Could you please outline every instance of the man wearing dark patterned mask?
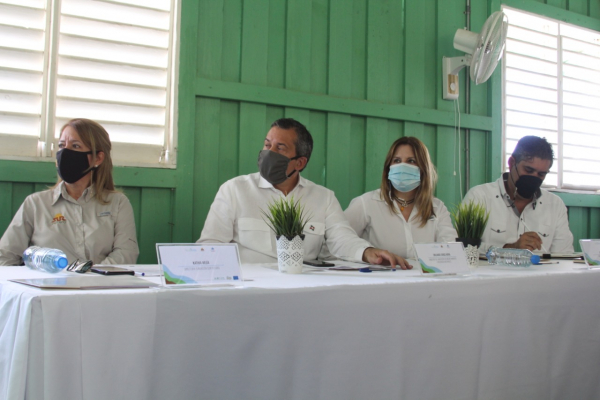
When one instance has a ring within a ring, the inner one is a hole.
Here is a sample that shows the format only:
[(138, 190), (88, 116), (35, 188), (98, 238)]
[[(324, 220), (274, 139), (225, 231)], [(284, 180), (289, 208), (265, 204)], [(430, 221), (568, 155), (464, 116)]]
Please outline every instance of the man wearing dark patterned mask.
[(267, 210), (268, 203), (278, 198), (292, 196), (301, 202), (310, 218), (304, 231), (305, 236), (304, 245), (305, 259), (316, 259), (326, 244), (329, 251), (336, 257), (352, 261), (364, 261), (374, 264), (397, 265), (404, 269), (413, 268), (404, 259), (387, 251), (375, 248), (366, 240), (359, 238), (348, 222), (333, 192), (308, 180), (300, 175), (309, 161), (313, 146), (312, 136), (303, 124), (290, 118), (283, 118), (274, 122), (265, 137), (262, 149), (258, 155), (258, 173), (239, 176), (224, 183), (219, 190), (211, 207), (198, 242), (238, 243), (242, 263), (260, 263), (276, 261), (275, 237), (264, 220), (261, 210)]
[(562, 200), (557, 196), (540, 187), (552, 167), (554, 155), (552, 148), (545, 138), (533, 136), (525, 136), (518, 142), (512, 155), (508, 160), (509, 171), (505, 173), (495, 182), (474, 187), (467, 194), (463, 202), (475, 201), (484, 204), (491, 215), (482, 239), (481, 252), (485, 252), (491, 246), (539, 250), (545, 253), (554, 253), (573, 252), (573, 237), (568, 224), (567, 210)]

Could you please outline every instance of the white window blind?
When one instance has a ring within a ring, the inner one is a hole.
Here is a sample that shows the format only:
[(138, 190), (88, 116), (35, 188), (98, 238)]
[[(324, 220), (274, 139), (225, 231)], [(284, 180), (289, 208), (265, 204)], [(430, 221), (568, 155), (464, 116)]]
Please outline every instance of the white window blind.
[(544, 137), (554, 146), (555, 162), (543, 185), (560, 189), (593, 190), (600, 189), (600, 104), (600, 33), (506, 7), (502, 10), (508, 15), (509, 23), (505, 55), (503, 59), (504, 79), (503, 91), (504, 167), (520, 137), (531, 135)]
[(174, 166), (174, 102), (177, 9), (175, 0), (0, 0), (0, 129), (0, 156), (52, 158), (60, 127), (71, 118), (89, 118), (101, 123), (109, 133), (113, 144), (113, 158), (116, 164)]

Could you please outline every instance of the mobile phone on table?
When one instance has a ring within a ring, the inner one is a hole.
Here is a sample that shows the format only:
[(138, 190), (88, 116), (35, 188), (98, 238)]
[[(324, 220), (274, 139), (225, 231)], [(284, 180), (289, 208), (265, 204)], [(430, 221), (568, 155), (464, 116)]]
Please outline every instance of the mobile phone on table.
[(333, 263), (327, 262), (320, 260), (304, 260), (303, 263), (314, 267), (333, 267), (336, 265)]
[(92, 267), (91, 270), (92, 272), (105, 275), (133, 275), (136, 273), (132, 270), (130, 270), (125, 268), (110, 266), (101, 266), (103, 267), (97, 266), (99, 267)]

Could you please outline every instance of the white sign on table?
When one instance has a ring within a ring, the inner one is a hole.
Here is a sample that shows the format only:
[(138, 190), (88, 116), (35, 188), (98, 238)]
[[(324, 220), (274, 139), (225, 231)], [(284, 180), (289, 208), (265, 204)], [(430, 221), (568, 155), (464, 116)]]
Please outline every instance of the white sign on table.
[(596, 239), (580, 239), (580, 244), (586, 264), (591, 268), (600, 268), (600, 240)]
[(465, 274), (470, 273), (470, 269), (462, 243), (457, 242), (451, 243), (441, 243), (419, 244), (414, 244), (417, 257), (423, 273), (428, 274)]
[(243, 281), (237, 244), (233, 243), (223, 244), (219, 243), (189, 244), (166, 244), (156, 243), (158, 261), (162, 268), (166, 287), (178, 287), (194, 285), (221, 285), (225, 284), (236, 285), (241, 285)]

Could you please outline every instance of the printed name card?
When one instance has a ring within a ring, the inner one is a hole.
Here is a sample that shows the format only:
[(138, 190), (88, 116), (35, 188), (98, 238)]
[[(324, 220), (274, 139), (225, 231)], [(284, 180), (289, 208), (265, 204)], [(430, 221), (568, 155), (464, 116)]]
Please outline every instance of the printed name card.
[(415, 244), (415, 250), (423, 273), (430, 274), (466, 274), (470, 273), (469, 265), (466, 256), (462, 243), (458, 242), (452, 243), (442, 243), (420, 244)]
[(162, 267), (166, 287), (176, 287), (195, 285), (221, 285), (225, 284), (236, 285), (242, 285), (241, 269), (237, 244), (224, 244), (209, 243), (205, 244), (156, 244), (158, 260)]
[(580, 239), (580, 244), (584, 257), (586, 264), (590, 267), (598, 268), (600, 265), (600, 240), (588, 239)]

